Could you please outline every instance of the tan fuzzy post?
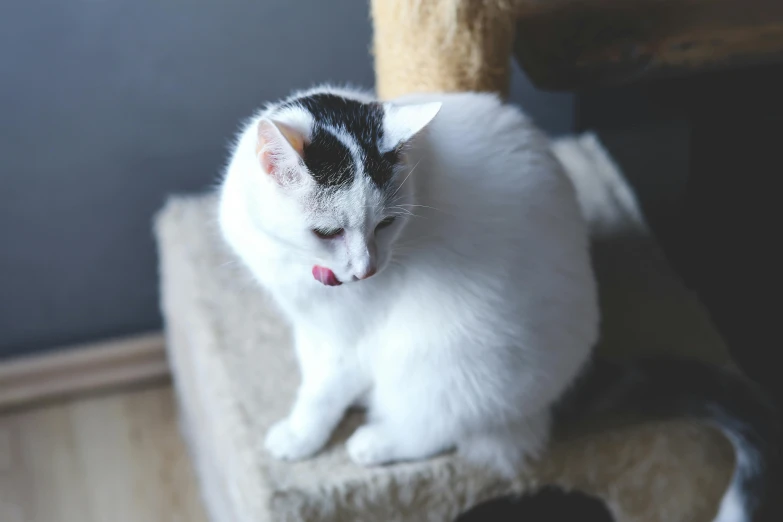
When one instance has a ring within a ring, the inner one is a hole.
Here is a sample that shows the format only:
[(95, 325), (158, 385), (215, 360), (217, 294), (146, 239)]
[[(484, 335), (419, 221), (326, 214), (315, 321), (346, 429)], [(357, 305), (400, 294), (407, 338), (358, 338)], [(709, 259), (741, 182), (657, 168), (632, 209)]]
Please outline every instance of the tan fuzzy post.
[(377, 91), (380, 98), (387, 99), (414, 92), (453, 91), (492, 91), (507, 95), (509, 84), (511, 52), (514, 38), (515, 0), (371, 0), (374, 29), (374, 49)]

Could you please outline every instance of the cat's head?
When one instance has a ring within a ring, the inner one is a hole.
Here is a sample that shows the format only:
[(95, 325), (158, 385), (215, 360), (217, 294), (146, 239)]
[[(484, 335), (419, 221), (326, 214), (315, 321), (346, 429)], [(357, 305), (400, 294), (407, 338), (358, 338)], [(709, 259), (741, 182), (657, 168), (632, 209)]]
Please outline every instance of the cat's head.
[(409, 163), (405, 147), (438, 114), (440, 103), (405, 105), (378, 102), (344, 93), (315, 92), (296, 97), (268, 110), (258, 122), (256, 155), (263, 175), (268, 176), (279, 203), (276, 235), (302, 260), (313, 265), (312, 276), (321, 283), (331, 286), (365, 279), (383, 270), (391, 260), (395, 242), (409, 218), (414, 183), (405, 183), (414, 166)]

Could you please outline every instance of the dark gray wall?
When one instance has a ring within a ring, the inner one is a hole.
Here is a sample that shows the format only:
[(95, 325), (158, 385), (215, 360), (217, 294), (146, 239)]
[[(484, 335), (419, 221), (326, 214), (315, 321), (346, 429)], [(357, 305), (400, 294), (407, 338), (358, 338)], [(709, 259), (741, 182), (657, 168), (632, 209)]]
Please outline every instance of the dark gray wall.
[[(168, 2), (149, 0), (68, 0), (3, 0), (0, 16), (0, 357), (159, 327), (155, 249), (151, 233), (151, 217), (169, 193), (204, 190), (212, 184), (225, 158), (225, 146), (240, 120), (262, 102), (321, 81), (349, 82), (370, 87), (374, 80), (368, 51), (371, 35), (367, 4), (353, 0), (244, 1), (240, 0)], [(536, 92), (516, 70), (512, 99), (523, 104), (544, 127), (557, 134), (572, 127), (572, 97)]]

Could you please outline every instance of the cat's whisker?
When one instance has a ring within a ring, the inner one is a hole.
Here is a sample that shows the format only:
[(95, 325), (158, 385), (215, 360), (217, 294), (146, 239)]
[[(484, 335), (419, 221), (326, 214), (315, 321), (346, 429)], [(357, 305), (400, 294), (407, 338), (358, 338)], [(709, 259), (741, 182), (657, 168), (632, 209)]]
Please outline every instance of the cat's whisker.
[(396, 195), (414, 171), (421, 161), (420, 159), (411, 169), (402, 182), (391, 196), (392, 197), (396, 196)]
[(419, 217), (419, 216), (412, 212), (406, 209), (398, 208), (392, 209), (394, 211), (393, 214), (396, 215), (405, 215), (413, 217)]
[(440, 212), (445, 212), (438, 208), (426, 205), (416, 204), (401, 204), (400, 206), (410, 207), (425, 208), (434, 210)]

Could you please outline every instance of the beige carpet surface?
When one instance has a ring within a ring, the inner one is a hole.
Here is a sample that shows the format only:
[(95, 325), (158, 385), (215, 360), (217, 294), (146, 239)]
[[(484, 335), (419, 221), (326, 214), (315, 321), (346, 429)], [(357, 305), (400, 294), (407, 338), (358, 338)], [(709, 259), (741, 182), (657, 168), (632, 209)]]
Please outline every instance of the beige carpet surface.
[[(447, 521), (478, 502), (503, 494), (526, 491), (547, 483), (577, 489), (603, 498), (619, 522), (707, 522), (714, 515), (733, 468), (733, 452), (723, 437), (707, 428), (681, 421), (649, 423), (581, 434), (555, 442), (547, 459), (511, 483), (477, 471), (451, 456), (367, 470), (348, 461), (343, 441), (361, 419), (355, 414), (344, 423), (326, 450), (311, 460), (294, 464), (275, 461), (264, 452), (261, 442), (268, 427), (288, 412), (299, 380), (287, 326), (268, 297), (222, 243), (216, 229), (214, 196), (172, 197), (157, 219), (163, 309), (170, 357), (181, 407), (182, 421), (213, 522), (314, 521)], [(662, 352), (688, 354), (727, 364), (726, 350), (696, 298), (676, 279), (646, 228), (632, 193), (598, 142), (588, 135), (556, 142), (554, 146), (574, 182), (594, 238), (594, 258), (599, 279), (604, 316), (600, 352), (617, 356)]]

